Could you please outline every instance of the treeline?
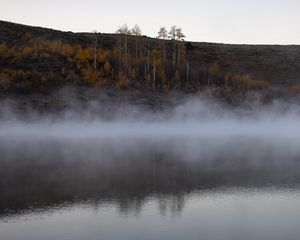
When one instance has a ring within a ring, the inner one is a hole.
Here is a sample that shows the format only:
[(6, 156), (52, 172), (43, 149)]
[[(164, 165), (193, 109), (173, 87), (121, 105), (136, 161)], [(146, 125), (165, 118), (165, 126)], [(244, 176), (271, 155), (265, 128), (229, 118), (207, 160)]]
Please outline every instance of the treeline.
[(224, 90), (224, 94), (242, 93), (252, 90), (268, 89), (268, 83), (263, 80), (255, 80), (248, 74), (239, 75), (224, 71), (218, 63), (198, 65), (189, 59), (189, 54), (182, 29), (173, 25), (168, 31), (164, 26), (159, 29), (157, 38), (153, 39), (142, 35), (140, 27), (136, 24), (132, 29), (125, 25), (117, 30), (110, 48), (102, 45), (102, 35), (96, 32), (90, 34), (91, 42), (90, 46), (73, 45), (62, 40), (50, 40), (33, 37), (29, 34), (23, 36), (26, 46), (8, 46), (4, 43), (0, 44), (0, 90), (5, 91), (15, 91), (27, 93), (34, 91), (45, 91), (62, 86), (71, 84), (76, 85), (107, 86), (121, 88), (133, 88), (141, 90), (160, 91), (166, 92), (174, 89), (187, 90), (196, 90), (206, 87), (212, 88), (216, 87)]

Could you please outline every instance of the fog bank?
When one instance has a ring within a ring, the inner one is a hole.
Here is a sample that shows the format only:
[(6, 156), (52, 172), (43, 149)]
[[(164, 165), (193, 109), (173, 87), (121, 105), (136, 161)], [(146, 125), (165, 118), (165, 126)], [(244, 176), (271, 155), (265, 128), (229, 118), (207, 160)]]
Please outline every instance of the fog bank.
[[(2, 101), (0, 105), (0, 138), (16, 137), (25, 138), (29, 137), (38, 138), (79, 139), (131, 138), (147, 138), (152, 139), (175, 138), (206, 138), (243, 137), (253, 137), (279, 139), (285, 138), (290, 139), (300, 138), (300, 128), (299, 124), (300, 114), (300, 104), (277, 101), (264, 105), (248, 102), (238, 107), (234, 107), (203, 96), (194, 96), (186, 97), (181, 95), (171, 98), (152, 98), (145, 98), (140, 102), (142, 98), (125, 99), (107, 96), (102, 94), (96, 98), (88, 99), (82, 103), (76, 98), (64, 97), (62, 101), (47, 111), (41, 112), (36, 103), (28, 107), (10, 100)], [(58, 98), (54, 95), (53, 102)]]
[[(53, 144), (59, 147), (59, 152), (66, 154), (61, 158), (72, 159), (78, 157), (78, 152), (87, 159), (108, 158), (112, 159), (138, 152), (142, 156), (143, 152), (147, 153), (164, 154), (190, 160), (212, 161), (214, 159), (245, 158), (245, 156), (252, 161), (262, 161), (269, 159), (280, 161), (285, 158), (296, 159), (300, 156), (300, 106), (296, 103), (277, 101), (264, 105), (253, 102), (248, 102), (236, 107), (231, 106), (204, 96), (192, 96), (174, 95), (170, 97), (152, 96), (144, 97), (131, 96), (130, 100), (122, 94), (113, 97), (108, 94), (99, 94), (88, 99), (86, 94), (82, 96), (88, 100), (82, 102), (78, 101), (78, 96), (71, 98), (64, 94), (61, 103), (50, 111), (41, 112), (33, 108), (27, 108), (20, 111), (20, 106), (9, 99), (1, 103), (0, 136), (2, 156), (14, 160), (16, 152), (40, 155), (42, 151), (51, 156), (54, 149)], [(60, 99), (62, 95), (57, 95), (52, 100)], [(64, 106), (60, 110), (58, 106)], [(47, 158), (46, 154), (41, 158)]]

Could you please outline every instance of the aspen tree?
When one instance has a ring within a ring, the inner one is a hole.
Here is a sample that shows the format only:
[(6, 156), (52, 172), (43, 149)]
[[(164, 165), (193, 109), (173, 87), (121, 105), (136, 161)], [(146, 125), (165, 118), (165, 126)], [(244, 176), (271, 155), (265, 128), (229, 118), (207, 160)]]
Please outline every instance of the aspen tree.
[(97, 68), (97, 49), (98, 41), (97, 36), (97, 32), (95, 29), (94, 33), (95, 35), (94, 50), (94, 70), (98, 69)]
[(138, 37), (142, 35), (142, 32), (139, 26), (137, 24), (132, 28), (131, 32), (135, 37), (135, 56), (137, 59), (138, 55)]
[(189, 81), (189, 72), (190, 66), (188, 60), (187, 63), (186, 69), (187, 71), (186, 76), (186, 80)]
[(168, 37), (168, 33), (165, 27), (161, 27), (158, 33), (158, 38), (163, 40), (163, 54), (164, 64), (166, 61), (166, 54), (165, 41)]
[(148, 38), (147, 43), (147, 71), (149, 74), (150, 70), (150, 43)]
[(156, 81), (156, 58), (155, 53), (154, 51), (153, 58), (153, 84), (155, 87)]
[(178, 65), (180, 65), (181, 55), (181, 41), (184, 41), (185, 35), (183, 33), (181, 28), (177, 28), (176, 31), (176, 39), (178, 42)]
[(170, 30), (168, 35), (169, 39), (171, 39), (173, 42), (173, 68), (175, 67), (176, 59), (176, 38), (177, 34), (176, 29), (178, 28), (174, 25), (175, 26), (172, 26)]
[(127, 67), (128, 63), (127, 65), (128, 51), (128, 35), (132, 34), (131, 33), (130, 29), (128, 28), (127, 24), (124, 24), (121, 28), (120, 26), (116, 32), (118, 34), (119, 34), (124, 37), (124, 71), (127, 76)]

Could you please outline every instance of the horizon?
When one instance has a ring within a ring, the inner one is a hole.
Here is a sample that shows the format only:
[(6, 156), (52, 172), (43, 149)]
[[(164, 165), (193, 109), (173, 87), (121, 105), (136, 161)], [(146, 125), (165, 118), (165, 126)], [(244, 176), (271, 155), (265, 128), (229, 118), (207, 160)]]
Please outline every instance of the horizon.
[[(191, 40), (185, 39), (185, 42), (198, 43), (216, 44), (229, 45), (247, 45), (252, 46), (250, 45), (257, 46), (300, 46), (300, 43), (290, 43), (285, 44), (271, 43), (236, 43), (216, 42), (209, 42), (205, 41)], [(63, 30), (49, 27), (45, 27), (38, 25), (33, 25), (25, 24), (20, 22), (16, 22), (8, 21), (0, 19), (0, 21), (1, 21), (13, 24), (21, 25), (26, 27), (41, 28), (49, 30), (64, 32), (70, 32), (74, 34), (81, 34), (94, 33), (94, 31), (82, 31), (76, 32), (78, 31)], [(97, 34), (109, 34), (116, 35), (119, 33), (113, 32), (98, 32), (97, 30)], [(159, 39), (158, 38), (157, 36), (150, 36), (143, 34), (142, 33), (141, 37), (145, 36), (146, 37), (155, 39)], [(164, 39), (167, 41), (171, 40), (168, 38), (169, 39)]]
[(174, 25), (182, 28), (188, 42), (208, 42), (230, 44), (278, 45), (300, 45), (300, 33), (297, 29), (300, 23), (298, 15), (300, 8), (300, 3), (295, 0), (281, 1), (273, 1), (267, 0), (242, 3), (236, 0), (225, 1), (215, 0), (210, 2), (189, 0), (184, 2), (168, 1), (162, 2), (154, 1), (142, 4), (134, 0), (124, 2), (116, 0), (105, 3), (93, 0), (89, 0), (82, 3), (78, 1), (62, 1), (54, 0), (50, 2), (32, 0), (28, 0), (26, 4), (21, 4), (16, 0), (0, 3), (0, 11), (3, 21), (64, 31), (81, 32), (91, 32), (95, 30), (102, 33), (114, 33), (120, 25), (127, 24), (130, 28), (135, 24), (139, 25), (144, 35), (155, 38), (160, 27), (164, 26), (168, 28)]

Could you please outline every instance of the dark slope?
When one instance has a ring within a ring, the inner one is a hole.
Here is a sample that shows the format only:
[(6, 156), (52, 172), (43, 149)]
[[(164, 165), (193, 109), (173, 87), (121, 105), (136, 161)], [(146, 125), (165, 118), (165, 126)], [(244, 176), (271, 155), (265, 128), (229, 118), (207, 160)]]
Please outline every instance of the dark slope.
[[(117, 75), (118, 69), (118, 53), (109, 59), (110, 67), (109, 73), (105, 73), (105, 60), (97, 62), (99, 71), (94, 76), (90, 69), (94, 60), (88, 57), (80, 62), (77, 57), (76, 52), (72, 59), (54, 50), (44, 50), (40, 48), (38, 53), (34, 55), (32, 46), (46, 42), (67, 44), (76, 49), (88, 49), (92, 51), (96, 35), (92, 33), (77, 33), (60, 31), (38, 27), (34, 27), (2, 21), (0, 21), (0, 45), (5, 46), (1, 55), (5, 55), (6, 48), (16, 50), (16, 56), (0, 56), (0, 86), (0, 90), (10, 89), (14, 92), (24, 92), (29, 88), (31, 93), (35, 88), (44, 91), (52, 86), (58, 87), (77, 84), (87, 86), (84, 84), (110, 87), (127, 85), (140, 90), (148, 89), (165, 90), (172, 90), (201, 89), (209, 87), (217, 87), (225, 99), (231, 99), (233, 94), (238, 99), (241, 91), (244, 95), (249, 90), (266, 90), (265, 82), (269, 84), (267, 88), (272, 90), (271, 95), (277, 94), (278, 90), (291, 89), (296, 93), (300, 92), (300, 45), (243, 45), (185, 42), (186, 56), (185, 60), (190, 63), (190, 75), (191, 83), (185, 82), (186, 76), (185, 63), (178, 67), (181, 77), (176, 84), (174, 69), (165, 80), (157, 80), (153, 87), (151, 75), (148, 80), (143, 79), (144, 63), (139, 63), (135, 69), (141, 71), (139, 76), (119, 80)], [(98, 33), (98, 47), (112, 55), (118, 46), (118, 35)], [(138, 41), (143, 45), (145, 55), (147, 51), (145, 47), (149, 41), (153, 51), (161, 44), (161, 40), (141, 36)], [(134, 36), (128, 36), (128, 47), (131, 52), (131, 59), (134, 63), (134, 54), (135, 40)], [(167, 58), (171, 63), (173, 46), (171, 41), (166, 41)], [(210, 66), (215, 64), (220, 68), (220, 72), (210, 73)], [(233, 79), (229, 85), (224, 79), (228, 73)], [(26, 50), (29, 45), (32, 51), (27, 54)], [(216, 79), (209, 83), (208, 77)], [(245, 79), (244, 75), (249, 75), (250, 79)], [(151, 68), (149, 74), (153, 74)]]
[(237, 73), (250, 73), (254, 79), (263, 79), (273, 84), (296, 83), (300, 81), (300, 45), (239, 45), (204, 43), (188, 43), (189, 49), (189, 54), (192, 60), (200, 64), (200, 63), (217, 62), (221, 66), (230, 72)]
[[(188, 55), (191, 62), (198, 65), (213, 63), (217, 62), (222, 67), (230, 72), (237, 73), (246, 73), (251, 74), (254, 78), (267, 80), (272, 83), (292, 83), (300, 81), (300, 45), (233, 45), (227, 44), (205, 43), (187, 42)], [(35, 38), (53, 40), (61, 40), (66, 43), (71, 44), (78, 44), (84, 47), (92, 46), (94, 39), (92, 33), (81, 33), (65, 32), (49, 29), (18, 24), (2, 21), (0, 21), (0, 42), (3, 42), (9, 46), (18, 46), (26, 44), (25, 37), (28, 34)], [(116, 41), (116, 36), (112, 34), (101, 34), (103, 47), (111, 49)]]
[[(38, 27), (35, 27), (19, 24), (3, 21), (0, 20), (0, 42), (4, 42), (8, 46), (12, 47), (15, 46), (22, 46), (27, 43), (25, 35), (30, 34), (34, 38), (40, 39), (55, 40), (61, 40), (64, 42), (69, 44), (80, 45), (83, 47), (88, 47), (93, 43), (93, 39), (92, 34), (88, 33), (80, 33), (66, 32), (50, 29)], [(105, 38), (105, 46), (109, 48), (114, 40), (113, 35), (106, 34), (102, 34)]]

